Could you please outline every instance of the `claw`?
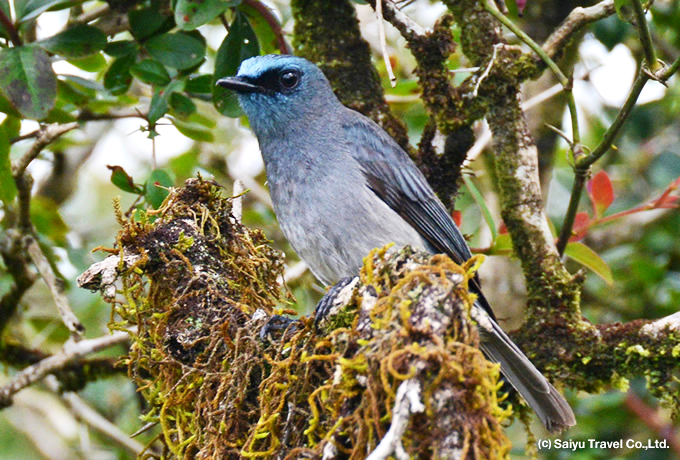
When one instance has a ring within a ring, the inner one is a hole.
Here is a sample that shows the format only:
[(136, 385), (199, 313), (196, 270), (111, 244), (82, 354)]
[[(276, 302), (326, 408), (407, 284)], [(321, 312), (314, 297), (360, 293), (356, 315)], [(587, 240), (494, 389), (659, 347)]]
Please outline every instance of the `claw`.
[[(349, 300), (346, 295), (341, 295), (346, 291), (348, 294), (352, 292), (359, 279), (358, 277), (345, 277), (329, 289), (329, 290), (319, 302), (316, 307), (315, 310), (314, 326), (318, 328), (319, 325), (328, 315), (332, 311), (333, 307), (341, 306), (347, 303)], [(350, 286), (348, 290), (345, 289), (349, 286)]]
[(299, 320), (290, 317), (279, 315), (273, 315), (263, 326), (260, 332), (260, 339), (265, 342), (277, 338), (273, 335), (277, 333), (283, 333), (287, 331), (292, 332), (296, 331), (298, 327)]

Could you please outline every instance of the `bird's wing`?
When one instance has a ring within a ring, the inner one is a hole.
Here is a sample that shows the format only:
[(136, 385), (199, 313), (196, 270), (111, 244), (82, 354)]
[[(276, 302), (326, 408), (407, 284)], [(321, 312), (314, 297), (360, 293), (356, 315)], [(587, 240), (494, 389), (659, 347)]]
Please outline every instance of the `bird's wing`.
[[(472, 256), (466, 241), (444, 206), (434, 193), (423, 175), (406, 153), (393, 139), (371, 120), (350, 111), (343, 129), (347, 130), (345, 138), (350, 144), (350, 153), (359, 164), (371, 190), (414, 228), (432, 247), (435, 251), (447, 254), (455, 263), (462, 264)], [(495, 318), (490, 306), (482, 294), (477, 276), (474, 277), (471, 288), (479, 295), (479, 302), (491, 317)]]

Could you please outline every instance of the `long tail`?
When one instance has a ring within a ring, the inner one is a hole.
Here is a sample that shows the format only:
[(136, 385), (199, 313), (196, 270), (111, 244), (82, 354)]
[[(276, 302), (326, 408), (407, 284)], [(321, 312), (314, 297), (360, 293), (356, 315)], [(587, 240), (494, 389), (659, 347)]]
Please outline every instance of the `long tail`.
[(560, 394), (536, 368), (493, 319), (488, 316), (481, 306), (476, 305), (472, 310), (472, 316), (479, 326), (482, 351), (493, 361), (500, 363), (502, 373), (508, 381), (526, 401), (549, 432), (556, 433), (576, 424), (575, 418), (572, 410), (566, 401)]

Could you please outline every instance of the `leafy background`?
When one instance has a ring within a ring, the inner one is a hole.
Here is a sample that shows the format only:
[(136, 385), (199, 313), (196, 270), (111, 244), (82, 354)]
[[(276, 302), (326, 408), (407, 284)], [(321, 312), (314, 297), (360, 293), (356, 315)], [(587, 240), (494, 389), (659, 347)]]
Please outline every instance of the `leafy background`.
[[(291, 34), (293, 22), (290, 6), (286, 1), (266, 2), (270, 17), (258, 1), (182, 0), (126, 3), (64, 0), (0, 1), (0, 9), (13, 25), (0, 24), (0, 239), (5, 239), (17, 221), (17, 191), (10, 167), (30, 151), (41, 123), (76, 123), (74, 130), (50, 143), (27, 168), (35, 181), (30, 215), (44, 249), (66, 284), (68, 297), (90, 338), (106, 333), (111, 310), (98, 296), (75, 287), (75, 277), (102, 256), (91, 251), (92, 247), (112, 245), (117, 228), (111, 200), (119, 196), (126, 211), (141, 206), (159, 206), (167, 192), (162, 188), (179, 184), (198, 173), (218, 181), (230, 194), (235, 178), (245, 182), (244, 222), (264, 229), (275, 246), (286, 251), (289, 268), (289, 284), (301, 313), (309, 313), (324, 290), (309, 272), (304, 272), (277, 226), (265, 188), (265, 176), (256, 143), (232, 93), (213, 85), (218, 77), (234, 74), (243, 58), (282, 51), (281, 37)], [(644, 92), (614, 151), (599, 163), (577, 221), (578, 244), (571, 246), (571, 270), (588, 267), (583, 303), (583, 314), (595, 323), (662, 317), (674, 313), (680, 303), (680, 214), (666, 207), (618, 216), (647, 203), (673, 205), (680, 168), (680, 85), (675, 77), (666, 88), (652, 82)], [(40, 384), (18, 393), (12, 407), (0, 411), (0, 459), (130, 458), (131, 452), (77, 419), (58, 396)], [(539, 451), (541, 458), (675, 458), (680, 455), (677, 428), (637, 380), (628, 388), (610, 389), (597, 396), (567, 392), (580, 424), (560, 439), (585, 440), (668, 439), (675, 443), (672, 450), (600, 449)], [(634, 26), (614, 15), (596, 24), (584, 35), (575, 60), (575, 95), (582, 114), (584, 145), (595, 145), (620, 108), (630, 86), (641, 51)], [(488, 295), (510, 328), (520, 324), (524, 295), (518, 262), (513, 261), (497, 208), (493, 179), (488, 172), (494, 153), (487, 147), (472, 161), (455, 207), (472, 246), (491, 255), (481, 270)], [(356, 1), (364, 36), (371, 44), (392, 110), (407, 123), (412, 145), (417, 142), (427, 119), (412, 70), (416, 64), (397, 32), (386, 24), (387, 50), (397, 76), (396, 87), (389, 86), (373, 9)], [(68, 336), (45, 285), (37, 281), (21, 300), (19, 311), (5, 327), (4, 335), (43, 352), (58, 352)], [(132, 433), (143, 425), (138, 416), (142, 403), (123, 373), (87, 385), (78, 395), (125, 433)], [(543, 172), (548, 214), (558, 229), (564, 216), (573, 177), (565, 142), (554, 142), (540, 154), (549, 160)], [(666, 55), (678, 57), (680, 46), (680, 1), (657, 1), (648, 16), (655, 41)], [(417, 0), (403, 10), (423, 26), (431, 26), (445, 9), (440, 3)], [(527, 112), (540, 144), (545, 113), (564, 113), (563, 101), (553, 96)], [(512, 4), (510, 18), (539, 36), (541, 2), (529, 2), (523, 19)], [(525, 456), (526, 435), (519, 422), (509, 428), (516, 458)], [(0, 297), (13, 286), (9, 269), (0, 262)], [(526, 84), (526, 99), (544, 92), (550, 81)], [(451, 58), (451, 69), (467, 66), (460, 51)], [(7, 365), (0, 385), (18, 371)], [(124, 350), (112, 348), (101, 355), (115, 357)], [(139, 436), (142, 443), (153, 438), (153, 431)]]

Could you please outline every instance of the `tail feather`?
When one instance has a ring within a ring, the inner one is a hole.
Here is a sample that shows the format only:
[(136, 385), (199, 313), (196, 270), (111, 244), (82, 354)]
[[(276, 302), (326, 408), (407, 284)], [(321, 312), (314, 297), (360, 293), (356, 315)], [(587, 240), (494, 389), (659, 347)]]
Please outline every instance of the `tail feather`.
[(566, 401), (560, 394), (536, 368), (500, 327), (480, 308), (473, 308), (473, 319), (478, 323), (480, 330), (481, 348), (488, 358), (500, 364), (502, 373), (508, 381), (520, 394), (534, 411), (548, 431), (553, 433), (561, 431), (576, 424), (575, 418), (572, 410)]

